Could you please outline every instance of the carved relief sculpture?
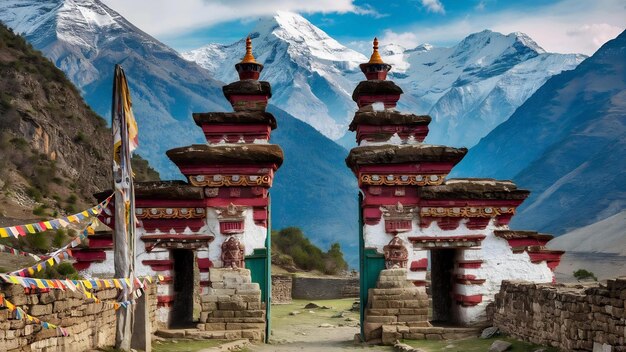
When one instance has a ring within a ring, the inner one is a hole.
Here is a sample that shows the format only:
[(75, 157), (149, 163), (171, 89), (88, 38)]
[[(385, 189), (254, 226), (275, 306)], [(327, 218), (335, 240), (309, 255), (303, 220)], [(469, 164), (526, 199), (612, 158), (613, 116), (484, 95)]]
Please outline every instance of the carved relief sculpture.
[(400, 268), (406, 268), (408, 260), (408, 251), (405, 246), (404, 242), (399, 237), (395, 237), (383, 248), (385, 260), (385, 268), (390, 269), (395, 267)]
[(221, 259), (223, 263), (223, 267), (228, 268), (245, 268), (244, 259), (244, 251), (245, 247), (235, 236), (231, 236), (221, 245), (222, 250)]

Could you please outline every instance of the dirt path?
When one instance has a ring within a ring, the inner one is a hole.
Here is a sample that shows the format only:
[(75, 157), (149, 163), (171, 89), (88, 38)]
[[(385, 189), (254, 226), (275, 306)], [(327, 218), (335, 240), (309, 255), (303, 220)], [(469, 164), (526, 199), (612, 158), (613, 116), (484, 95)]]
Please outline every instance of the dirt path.
[[(310, 302), (295, 300), (291, 305), (272, 306), (272, 332), (270, 344), (260, 344), (249, 347), (250, 351), (268, 352), (273, 351), (301, 351), (305, 352), (322, 351), (392, 351), (391, 347), (379, 346), (354, 345), (354, 335), (359, 332), (358, 319), (358, 312), (349, 311), (354, 299), (337, 300), (314, 301), (320, 306), (329, 308), (304, 309), (304, 305)], [(299, 312), (295, 315), (289, 315), (293, 312)], [(338, 317), (341, 313), (342, 317)]]
[(249, 350), (262, 352), (279, 351), (301, 351), (305, 352), (322, 351), (392, 351), (391, 347), (379, 346), (373, 346), (355, 345), (353, 342), (354, 335), (359, 332), (359, 327), (341, 327), (323, 328), (315, 326), (304, 327), (300, 326), (289, 329), (284, 329), (279, 332), (275, 331), (271, 344), (259, 345), (252, 346)]

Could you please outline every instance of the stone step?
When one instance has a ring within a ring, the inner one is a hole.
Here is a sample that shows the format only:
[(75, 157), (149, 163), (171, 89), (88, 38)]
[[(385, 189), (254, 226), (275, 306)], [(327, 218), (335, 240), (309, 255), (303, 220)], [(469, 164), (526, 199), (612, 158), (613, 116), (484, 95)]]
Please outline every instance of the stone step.
[(410, 326), (407, 338), (416, 339), (439, 340), (453, 340), (479, 336), (482, 329), (474, 327), (448, 327), (434, 326), (430, 327)]
[(219, 330), (207, 331), (196, 329), (160, 329), (155, 332), (155, 335), (165, 338), (178, 338), (201, 339), (223, 339), (227, 340), (246, 339), (253, 341), (263, 341), (265, 337), (265, 333), (264, 329), (248, 329), (226, 330)]

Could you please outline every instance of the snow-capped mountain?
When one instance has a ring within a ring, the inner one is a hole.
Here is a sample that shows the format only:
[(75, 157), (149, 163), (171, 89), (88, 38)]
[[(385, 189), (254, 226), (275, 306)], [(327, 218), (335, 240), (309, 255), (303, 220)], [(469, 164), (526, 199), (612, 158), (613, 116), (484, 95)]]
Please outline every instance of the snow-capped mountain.
[[(574, 54), (568, 55), (547, 53), (522, 32), (505, 35), (487, 30), (469, 36), (452, 48), (435, 48), (427, 43), (408, 50), (393, 43), (382, 43), (381, 53), (384, 60), (393, 65), (390, 77), (406, 92), (400, 100), (400, 108), (411, 112), (431, 114), (434, 120), (430, 127), (429, 142), (459, 146), (471, 146), (502, 122), (552, 75), (575, 67), (586, 57)], [(364, 78), (357, 65), (367, 61), (367, 57), (342, 45), (298, 14), (279, 12), (272, 17), (261, 19), (251, 34), (257, 61), (265, 64), (264, 77), (273, 84), (275, 93), (273, 103), (347, 147), (351, 147), (355, 143), (352, 135), (343, 136), (356, 108), (351, 98), (352, 89)], [(243, 39), (230, 45), (213, 44), (181, 54), (187, 59), (196, 62), (210, 71), (218, 79), (233, 80), (235, 73), (221, 69), (224, 65), (228, 67), (241, 60), (243, 53)]]
[[(216, 81), (210, 73), (196, 64), (183, 59), (177, 52), (138, 29), (113, 10), (96, 0), (1, 0), (0, 5), (0, 20), (24, 36), (65, 72), (70, 80), (78, 86), (89, 105), (105, 119), (110, 115), (112, 76), (114, 63), (122, 63), (129, 81), (135, 116), (138, 122), (140, 143), (138, 152), (154, 165), (165, 179), (183, 177), (165, 155), (165, 151), (174, 147), (205, 142), (201, 131), (191, 119), (191, 112), (222, 111), (231, 108), (221, 92), (222, 82)], [(277, 175), (272, 192), (272, 225), (276, 229), (292, 226), (300, 227), (313, 242), (325, 248), (334, 242), (340, 242), (351, 265), (356, 265), (358, 258), (355, 239), (358, 223), (356, 181), (343, 161), (348, 152), (309, 125), (271, 105), (268, 109), (277, 117), (278, 128), (272, 135), (272, 142), (281, 145), (285, 154), (285, 161)], [(235, 66), (227, 65), (223, 67), (223, 73), (232, 73), (232, 77), (222, 77), (227, 82), (235, 80)], [(265, 70), (260, 79), (267, 79)]]
[[(224, 110), (230, 105), (222, 98), (221, 83), (212, 78), (210, 74), (197, 65), (182, 59), (177, 52), (135, 27), (120, 15), (97, 0), (2, 0), (0, 4), (0, 20), (23, 36), (61, 69), (80, 90), (88, 104), (105, 119), (110, 115), (112, 77), (114, 65), (120, 62), (128, 74), (129, 84), (134, 97), (133, 106), (140, 129), (140, 152), (166, 177), (179, 177), (178, 169), (164, 156), (164, 151), (188, 142), (199, 142), (203, 140), (202, 132), (198, 130), (190, 117), (191, 111)], [(168, 131), (170, 138), (163, 138), (163, 131)], [(178, 139), (185, 135), (185, 142)]]
[[(357, 107), (350, 97), (356, 83), (350, 77), (359, 70), (358, 65), (367, 60), (365, 56), (342, 45), (298, 14), (280, 11), (271, 18), (260, 20), (250, 34), (253, 41), (253, 51), (257, 61), (264, 64), (263, 77), (273, 85), (272, 103), (311, 125), (331, 139), (337, 139), (344, 135)], [(208, 70), (214, 77), (223, 81), (233, 81), (237, 73), (230, 69), (224, 70), (223, 67), (231, 67), (242, 59), (245, 37), (239, 41), (228, 45), (213, 44), (182, 54), (186, 59), (196, 62)]]
[(531, 196), (522, 204), (512, 222), (512, 226), (549, 232), (558, 235), (598, 221), (626, 209), (626, 30), (616, 38), (606, 43), (592, 56), (580, 64), (576, 69), (553, 76), (514, 112), (510, 118), (492, 131), (473, 148), (453, 171), (458, 176), (488, 177), (512, 179), (521, 187), (532, 190)]
[(458, 44), (450, 48), (436, 48), (425, 45), (404, 52), (402, 65), (397, 65), (390, 76), (405, 90), (405, 96), (399, 101), (400, 108), (415, 111), (428, 111), (433, 119), (428, 137), (429, 143), (438, 143), (455, 146), (473, 146), (490, 131), (504, 121), (552, 75), (575, 68), (585, 57), (584, 55), (547, 53), (531, 39), (523, 33), (513, 33), (506, 35), (486, 30), (468, 36)]

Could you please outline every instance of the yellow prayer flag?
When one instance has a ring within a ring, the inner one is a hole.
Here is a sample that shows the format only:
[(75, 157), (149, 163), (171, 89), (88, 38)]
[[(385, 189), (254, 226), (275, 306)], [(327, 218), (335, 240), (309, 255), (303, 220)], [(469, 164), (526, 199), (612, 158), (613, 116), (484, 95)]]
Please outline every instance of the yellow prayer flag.
[(45, 221), (43, 222), (46, 228), (47, 229), (49, 229), (47, 230), (53, 229), (53, 228), (50, 222), (49, 221)]
[(86, 288), (91, 289), (93, 288), (92, 284), (87, 280), (81, 280), (81, 281)]
[(33, 233), (37, 232), (33, 226), (32, 224), (26, 224), (25, 226), (29, 233)]
[(4, 228), (0, 228), (0, 237), (5, 238), (5, 237), (9, 237), (9, 235), (6, 229)]

